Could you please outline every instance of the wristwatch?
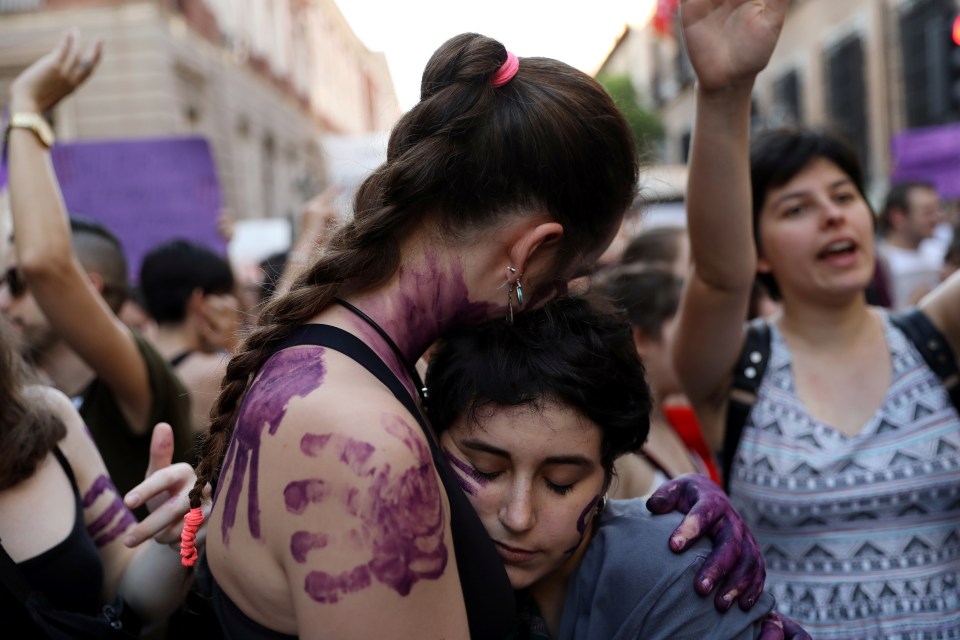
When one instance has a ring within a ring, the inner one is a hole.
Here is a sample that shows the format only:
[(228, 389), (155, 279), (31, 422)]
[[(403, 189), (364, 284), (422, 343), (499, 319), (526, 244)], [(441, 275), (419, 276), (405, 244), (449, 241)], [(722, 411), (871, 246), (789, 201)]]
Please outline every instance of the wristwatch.
[(43, 116), (37, 113), (27, 112), (16, 112), (11, 115), (7, 128), (6, 135), (9, 135), (9, 131), (14, 128), (20, 128), (27, 129), (33, 132), (44, 146), (49, 148), (54, 144), (55, 136), (53, 131), (49, 124)]

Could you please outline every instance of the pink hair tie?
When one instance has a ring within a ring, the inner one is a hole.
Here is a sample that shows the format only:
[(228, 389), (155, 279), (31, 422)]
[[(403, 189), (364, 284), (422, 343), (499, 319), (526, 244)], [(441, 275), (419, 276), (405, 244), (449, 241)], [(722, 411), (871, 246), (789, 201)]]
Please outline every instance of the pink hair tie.
[(196, 548), (196, 535), (198, 530), (204, 519), (201, 508), (197, 507), (190, 510), (184, 517), (185, 524), (181, 534), (181, 554), (183, 566), (189, 567), (194, 565), (197, 559), (198, 555)]
[(516, 55), (511, 52), (507, 51), (507, 58), (503, 64), (494, 75), (491, 81), (492, 87), (497, 88), (502, 86), (509, 82), (516, 74), (519, 68), (519, 61)]

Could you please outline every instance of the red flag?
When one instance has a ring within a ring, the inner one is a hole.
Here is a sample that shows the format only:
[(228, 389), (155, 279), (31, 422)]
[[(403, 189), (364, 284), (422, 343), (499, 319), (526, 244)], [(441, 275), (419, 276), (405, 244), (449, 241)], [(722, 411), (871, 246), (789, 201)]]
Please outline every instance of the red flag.
[(663, 36), (674, 34), (674, 19), (678, 8), (679, 0), (657, 0), (657, 8), (652, 22), (654, 30), (657, 34)]

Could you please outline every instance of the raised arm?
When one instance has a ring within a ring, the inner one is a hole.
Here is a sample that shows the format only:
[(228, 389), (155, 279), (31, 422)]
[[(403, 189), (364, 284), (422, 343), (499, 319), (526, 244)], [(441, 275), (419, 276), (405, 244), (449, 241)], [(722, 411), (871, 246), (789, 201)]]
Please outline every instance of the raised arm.
[[(679, 325), (673, 344), (674, 362), (686, 393), (697, 408), (720, 401), (743, 341), (742, 331), (757, 263), (752, 234), (749, 164), (749, 124), (751, 96), (755, 76), (768, 62), (783, 22), (788, 0), (746, 1), (685, 0), (681, 4), (682, 31), (690, 59), (697, 74), (696, 115), (691, 152), (686, 203), (693, 264), (681, 305)], [(711, 445), (718, 449), (722, 439), (722, 424), (710, 420), (706, 435)]]
[(956, 272), (921, 300), (918, 306), (928, 317), (949, 342), (955, 356), (960, 360), (960, 272)]
[[(147, 370), (132, 335), (110, 309), (96, 289), (96, 274), (89, 278), (74, 254), (66, 212), (52, 165), (49, 150), (32, 131), (14, 127), (9, 133), (9, 186), (16, 252), (28, 287), (53, 329), (94, 371), (114, 392), (131, 431), (139, 435), (147, 432), (152, 397)], [(10, 113), (39, 114), (52, 107), (83, 83), (101, 58), (101, 43), (82, 47), (77, 32), (71, 31), (64, 36), (57, 48), (37, 61), (15, 79), (10, 90)]]

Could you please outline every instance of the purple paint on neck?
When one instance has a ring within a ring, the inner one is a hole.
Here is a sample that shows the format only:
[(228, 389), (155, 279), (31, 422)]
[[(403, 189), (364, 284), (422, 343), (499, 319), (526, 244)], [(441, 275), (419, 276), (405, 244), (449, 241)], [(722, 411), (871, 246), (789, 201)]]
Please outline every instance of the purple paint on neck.
[(109, 489), (117, 496), (118, 492), (111, 480), (107, 475), (100, 475), (95, 480), (93, 484), (83, 497), (82, 502), (83, 508), (89, 508), (103, 492)]
[(324, 548), (328, 543), (328, 537), (321, 533), (314, 533), (306, 531), (297, 531), (292, 535), (290, 546), (292, 555), (296, 562), (302, 564), (306, 562), (306, 556), (311, 550)]
[(306, 576), (304, 588), (306, 593), (316, 602), (333, 604), (339, 601), (340, 597), (345, 594), (355, 592), (367, 588), (371, 585), (370, 573), (366, 565), (360, 565), (350, 571), (334, 576), (321, 571), (313, 571)]
[(465, 492), (471, 495), (476, 495), (477, 488), (473, 484), (479, 485), (480, 488), (484, 488), (488, 484), (488, 479), (479, 474), (473, 467), (466, 462), (458, 458), (448, 449), (444, 447), (442, 450), (445, 456), (454, 468), (455, 473), (458, 483)]
[(229, 531), (234, 526), (240, 497), (246, 477), (249, 471), (249, 483), (247, 505), (247, 517), (251, 536), (261, 538), (258, 483), (259, 455), (264, 429), (268, 428), (270, 435), (275, 434), (287, 410), (290, 400), (295, 397), (304, 397), (322, 385), (326, 370), (323, 359), (325, 350), (321, 347), (300, 346), (283, 350), (273, 355), (263, 366), (257, 379), (249, 389), (243, 403), (224, 466), (223, 479), (229, 469), (232, 473), (225, 490), (225, 504), (221, 529), (224, 543), (229, 545)]
[(300, 449), (306, 455), (313, 457), (319, 456), (326, 448), (331, 443), (341, 462), (347, 465), (359, 477), (372, 475), (375, 469), (367, 464), (376, 447), (369, 443), (351, 438), (341, 434), (306, 434), (301, 438)]
[(310, 503), (316, 503), (320, 502), (327, 496), (327, 492), (324, 481), (320, 479), (308, 479), (291, 482), (284, 488), (284, 498), (287, 511), (297, 515), (302, 514)]

